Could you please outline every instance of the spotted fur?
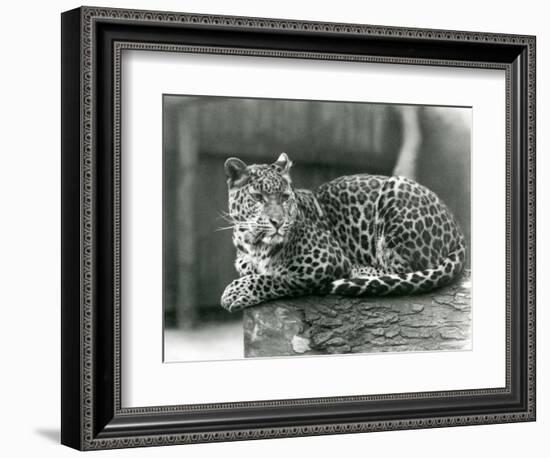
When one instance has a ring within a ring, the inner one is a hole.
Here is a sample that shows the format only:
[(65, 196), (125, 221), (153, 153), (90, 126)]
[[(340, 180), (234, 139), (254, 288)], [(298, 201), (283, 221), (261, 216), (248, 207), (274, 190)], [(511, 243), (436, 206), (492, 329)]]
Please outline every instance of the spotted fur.
[(248, 165), (236, 158), (227, 159), (225, 168), (228, 179), (229, 207), (228, 219), (233, 230), (233, 242), (237, 251), (235, 265), (240, 276), (226, 287), (220, 304), (231, 312), (275, 298), (328, 293), (348, 296), (410, 294), (425, 292), (449, 283), (462, 272), (466, 253), (464, 239), (456, 220), (446, 206), (432, 191), (407, 178), (378, 176), (364, 174), (340, 177), (319, 187), (315, 192), (293, 188), (290, 176), (291, 162), (284, 152), (275, 163), (267, 165)]

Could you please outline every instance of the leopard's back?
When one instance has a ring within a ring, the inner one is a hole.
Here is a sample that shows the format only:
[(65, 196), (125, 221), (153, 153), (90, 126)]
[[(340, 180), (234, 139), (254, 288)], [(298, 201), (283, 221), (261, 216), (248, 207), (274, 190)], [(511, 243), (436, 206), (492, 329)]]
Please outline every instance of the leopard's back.
[(363, 174), (343, 176), (321, 185), (316, 191), (315, 195), (324, 213), (334, 237), (338, 239), (348, 257), (355, 263), (359, 265), (372, 265), (374, 261), (376, 234), (376, 217), (378, 201), (382, 188), (389, 178), (384, 176)]

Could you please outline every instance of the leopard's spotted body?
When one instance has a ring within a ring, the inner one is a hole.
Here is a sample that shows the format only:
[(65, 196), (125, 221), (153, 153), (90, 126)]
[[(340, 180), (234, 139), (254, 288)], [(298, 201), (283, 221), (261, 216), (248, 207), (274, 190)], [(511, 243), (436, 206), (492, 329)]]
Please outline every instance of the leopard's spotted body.
[(233, 229), (233, 241), (237, 251), (235, 266), (240, 276), (224, 289), (221, 305), (232, 311), (280, 297), (324, 293), (354, 296), (371, 295), (408, 294), (425, 292), (449, 283), (462, 272), (466, 253), (464, 239), (456, 220), (442, 201), (430, 190), (407, 178), (377, 176), (364, 174), (340, 177), (319, 187), (315, 192), (293, 189), (290, 177), (291, 162), (284, 153), (274, 164), (248, 166), (236, 158), (229, 159), (225, 165), (229, 191), (229, 216)]

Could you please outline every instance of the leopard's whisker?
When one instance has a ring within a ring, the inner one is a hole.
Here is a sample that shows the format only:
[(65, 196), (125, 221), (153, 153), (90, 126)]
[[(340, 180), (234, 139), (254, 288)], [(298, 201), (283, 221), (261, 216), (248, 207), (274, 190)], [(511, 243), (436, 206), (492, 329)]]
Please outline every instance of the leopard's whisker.
[(228, 226), (226, 227), (219, 227), (214, 230), (216, 231), (231, 230), (235, 229), (235, 226)]
[(220, 218), (227, 222), (231, 223), (235, 221), (235, 219), (229, 216), (221, 215), (218, 217)]
[(261, 228), (256, 222), (250, 221), (238, 221), (232, 220), (234, 221), (228, 221), (229, 223), (233, 223), (228, 226), (223, 226), (216, 229), (216, 231), (233, 229), (237, 229), (243, 227), (247, 228), (248, 229), (261, 229)]

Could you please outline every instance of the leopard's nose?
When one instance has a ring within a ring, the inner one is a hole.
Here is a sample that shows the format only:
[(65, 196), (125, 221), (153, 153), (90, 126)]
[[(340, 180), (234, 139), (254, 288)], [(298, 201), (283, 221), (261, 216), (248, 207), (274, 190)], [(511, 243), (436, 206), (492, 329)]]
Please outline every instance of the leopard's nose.
[(283, 222), (282, 220), (279, 220), (271, 218), (269, 220), (272, 225), (275, 229), (279, 229), (282, 226)]

